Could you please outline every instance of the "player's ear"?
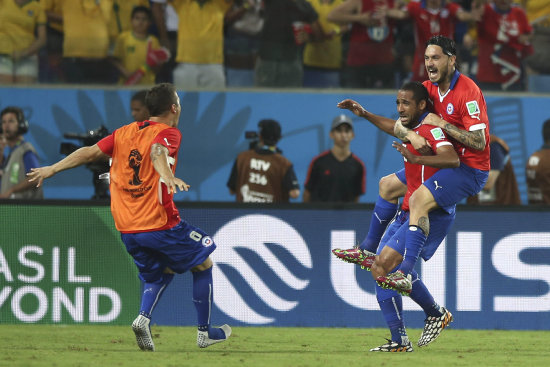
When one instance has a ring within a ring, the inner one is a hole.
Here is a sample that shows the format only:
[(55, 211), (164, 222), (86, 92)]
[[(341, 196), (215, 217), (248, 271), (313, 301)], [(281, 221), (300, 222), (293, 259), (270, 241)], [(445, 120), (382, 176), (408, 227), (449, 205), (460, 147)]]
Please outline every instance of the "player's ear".
[(451, 57), (450, 55), (450, 59), (449, 57), (451, 65), (454, 66), (456, 65), (456, 61), (457, 57), (456, 55), (452, 55)]
[(422, 110), (426, 110), (427, 106), (427, 104), (426, 100), (421, 100), (418, 105), (419, 109)]

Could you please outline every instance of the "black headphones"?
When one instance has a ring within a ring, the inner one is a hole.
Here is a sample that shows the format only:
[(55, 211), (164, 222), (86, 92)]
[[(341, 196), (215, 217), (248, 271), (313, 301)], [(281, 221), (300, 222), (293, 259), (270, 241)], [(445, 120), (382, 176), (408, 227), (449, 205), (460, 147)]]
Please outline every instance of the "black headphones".
[[(22, 109), (18, 107), (13, 106), (9, 106), (5, 108), (0, 112), (0, 116), (2, 116), (7, 113), (15, 113), (18, 124), (18, 132), (21, 136), (22, 135), (28, 132), (29, 128), (29, 124), (27, 120), (26, 120)], [(2, 129), (0, 124), (0, 133), (2, 133)]]

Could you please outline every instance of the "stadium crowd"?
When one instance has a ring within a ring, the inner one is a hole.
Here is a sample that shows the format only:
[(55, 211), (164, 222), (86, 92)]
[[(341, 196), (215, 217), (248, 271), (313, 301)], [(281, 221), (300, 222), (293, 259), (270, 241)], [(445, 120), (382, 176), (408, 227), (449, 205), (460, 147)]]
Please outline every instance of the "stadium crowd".
[(156, 82), (172, 82), (180, 89), (238, 87), (398, 88), (405, 80), (425, 80), (421, 51), (429, 37), (438, 33), (453, 38), (460, 47), (459, 55), (462, 71), (479, 83), (483, 90), (536, 91), (545, 88), (545, 77), (550, 78), (550, 8), (544, 0), (225, 0), (1, 0), (0, 5), (0, 84), (22, 83), (131, 84), (152, 85)]

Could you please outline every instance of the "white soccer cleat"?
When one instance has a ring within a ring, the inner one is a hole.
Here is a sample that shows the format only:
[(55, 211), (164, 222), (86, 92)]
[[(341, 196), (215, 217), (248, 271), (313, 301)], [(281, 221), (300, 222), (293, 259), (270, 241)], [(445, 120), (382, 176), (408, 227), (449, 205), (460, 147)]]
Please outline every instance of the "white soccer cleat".
[(211, 345), (225, 341), (229, 338), (232, 332), (232, 330), (230, 326), (226, 324), (225, 324), (219, 328), (224, 332), (225, 336), (225, 338), (221, 339), (211, 339), (209, 338), (208, 331), (198, 331), (197, 338), (197, 344), (199, 348), (205, 348)]
[(132, 323), (132, 328), (135, 334), (137, 343), (140, 349), (146, 351), (155, 351), (155, 349), (150, 329), (150, 319), (140, 314)]
[(422, 347), (427, 345), (434, 341), (440, 334), (453, 320), (453, 316), (450, 311), (443, 307), (443, 315), (439, 317), (428, 316), (425, 321), (425, 325), (422, 333), (420, 338), (418, 342), (418, 346)]

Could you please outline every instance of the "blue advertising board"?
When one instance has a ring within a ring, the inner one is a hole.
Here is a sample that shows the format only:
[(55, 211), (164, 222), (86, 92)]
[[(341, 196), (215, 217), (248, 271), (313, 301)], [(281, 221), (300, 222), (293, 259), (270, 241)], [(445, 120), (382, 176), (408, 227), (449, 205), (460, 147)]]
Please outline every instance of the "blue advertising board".
[[(214, 307), (212, 317), (213, 324), (269, 326), (379, 327), (386, 326), (374, 293), (374, 282), (370, 273), (354, 265), (342, 262), (331, 254), (332, 247), (349, 248), (362, 240), (367, 232), (371, 209), (259, 208), (234, 208), (198, 209), (194, 207), (183, 210), (185, 219), (212, 234), (217, 247), (212, 256), (214, 261)], [(454, 313), (453, 327), (469, 329), (550, 329), (550, 232), (548, 228), (550, 211), (523, 211), (471, 210), (459, 208), (455, 224), (432, 259), (417, 265), (417, 270), (437, 301)], [(156, 308), (153, 322), (163, 325), (194, 325), (196, 321), (195, 309), (191, 301), (192, 275), (183, 275), (175, 278)], [(422, 327), (425, 314), (409, 298), (404, 297), (406, 324), (410, 327)]]

